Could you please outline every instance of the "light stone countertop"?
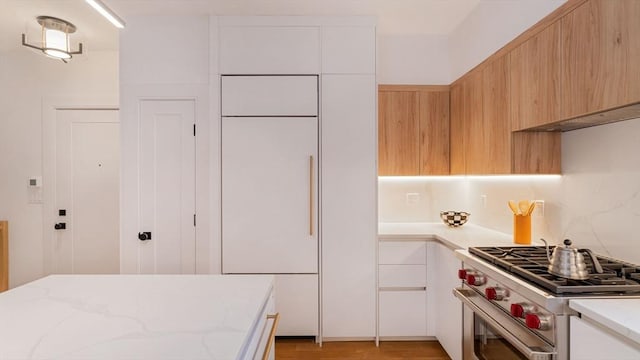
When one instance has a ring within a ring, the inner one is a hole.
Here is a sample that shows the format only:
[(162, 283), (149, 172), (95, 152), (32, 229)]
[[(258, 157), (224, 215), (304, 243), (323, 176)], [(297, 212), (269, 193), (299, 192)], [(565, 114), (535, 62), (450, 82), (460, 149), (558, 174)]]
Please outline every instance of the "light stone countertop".
[[(425, 239), (437, 240), (452, 249), (467, 249), (470, 247), (493, 246), (514, 246), (512, 235), (485, 228), (480, 226), (468, 223), (459, 227), (449, 227), (442, 223), (379, 223), (378, 232), (379, 239), (384, 240), (420, 240)], [(541, 243), (534, 242), (534, 245), (541, 245)]]
[(581, 313), (582, 319), (587, 318), (592, 321), (595, 322), (621, 336), (630, 339), (635, 342), (640, 346), (640, 298), (630, 299), (575, 299), (569, 301), (569, 307)]
[(271, 276), (171, 275), (51, 275), (0, 294), (0, 359), (237, 359), (246, 347), (272, 291), (274, 280)]

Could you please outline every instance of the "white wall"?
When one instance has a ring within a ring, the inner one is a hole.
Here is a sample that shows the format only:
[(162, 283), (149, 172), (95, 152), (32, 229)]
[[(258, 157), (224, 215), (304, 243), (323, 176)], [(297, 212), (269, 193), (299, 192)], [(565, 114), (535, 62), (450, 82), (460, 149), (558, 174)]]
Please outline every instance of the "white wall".
[(413, 34), (385, 34), (377, 33), (377, 80), (379, 84), (416, 84), (447, 85), (451, 83), (451, 74), (449, 52), (447, 37), (443, 35)]
[(58, 98), (73, 97), (118, 98), (118, 61), (116, 52), (88, 52), (82, 55), (76, 55), (69, 64), (48, 58), (25, 48), (15, 52), (0, 55), (0, 123), (2, 127), (0, 133), (0, 168), (2, 172), (0, 179), (0, 218), (9, 221), (10, 286), (14, 287), (43, 276), (43, 216), (41, 204), (29, 204), (27, 183), (29, 176), (42, 176), (42, 100), (53, 96)]
[[(545, 199), (545, 217), (533, 216), (533, 238), (544, 237), (554, 243), (559, 243), (565, 238), (571, 238), (576, 246), (590, 248), (598, 253), (640, 264), (640, 236), (636, 227), (640, 222), (640, 156), (640, 143), (636, 137), (640, 132), (640, 118), (627, 121), (564, 133), (562, 156), (563, 176), (556, 178), (539, 177), (483, 178), (447, 177), (417, 180), (380, 180), (379, 193), (379, 220), (383, 222), (439, 222), (439, 210), (463, 210), (471, 212), (470, 222), (512, 234), (512, 217), (507, 205), (508, 199)], [(406, 193), (420, 193), (421, 201), (416, 204), (406, 204)], [(482, 206), (481, 195), (487, 195), (487, 207)]]

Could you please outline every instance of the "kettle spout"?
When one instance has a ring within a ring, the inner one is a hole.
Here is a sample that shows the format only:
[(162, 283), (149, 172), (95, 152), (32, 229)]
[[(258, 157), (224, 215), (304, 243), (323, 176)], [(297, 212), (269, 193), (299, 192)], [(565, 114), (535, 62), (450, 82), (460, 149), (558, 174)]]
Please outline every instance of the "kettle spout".
[(545, 244), (547, 259), (548, 257), (549, 262), (551, 262), (551, 256), (549, 247), (548, 243), (545, 239), (541, 238), (539, 239)]

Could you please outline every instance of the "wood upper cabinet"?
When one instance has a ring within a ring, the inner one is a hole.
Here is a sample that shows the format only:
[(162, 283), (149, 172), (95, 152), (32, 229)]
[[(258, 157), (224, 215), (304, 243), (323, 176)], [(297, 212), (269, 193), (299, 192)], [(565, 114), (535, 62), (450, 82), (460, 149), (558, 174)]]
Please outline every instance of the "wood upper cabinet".
[(561, 42), (561, 21), (557, 21), (526, 41), (510, 52), (510, 92), (512, 128), (515, 131), (555, 122), (560, 119), (560, 98)]
[(447, 86), (424, 86), (380, 85), (378, 95), (378, 174), (382, 176), (443, 175), (449, 174), (449, 92)]
[(563, 43), (562, 62), (562, 119), (571, 118), (640, 101), (640, 0), (590, 0), (561, 19)]
[(511, 129), (508, 113), (508, 57), (501, 57), (481, 69), (473, 70), (451, 88), (451, 174), (509, 174), (511, 170)]

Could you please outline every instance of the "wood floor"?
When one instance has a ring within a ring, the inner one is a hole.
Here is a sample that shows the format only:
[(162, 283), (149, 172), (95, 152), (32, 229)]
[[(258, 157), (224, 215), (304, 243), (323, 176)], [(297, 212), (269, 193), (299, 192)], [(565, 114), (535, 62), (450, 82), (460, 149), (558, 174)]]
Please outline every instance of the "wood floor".
[(403, 359), (428, 360), (450, 360), (447, 354), (437, 341), (381, 341), (379, 347), (375, 347), (375, 342), (371, 341), (341, 342), (324, 342), (321, 348), (310, 338), (277, 338), (275, 346), (276, 360), (291, 360), (295, 359), (306, 360), (345, 360), (356, 359), (379, 360), (399, 360)]

